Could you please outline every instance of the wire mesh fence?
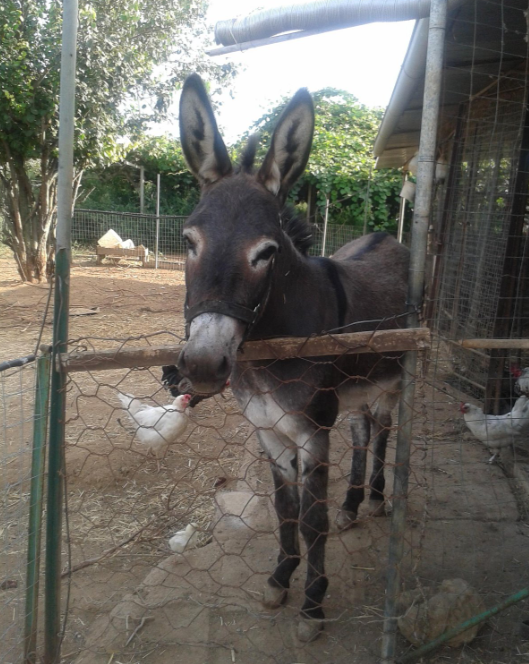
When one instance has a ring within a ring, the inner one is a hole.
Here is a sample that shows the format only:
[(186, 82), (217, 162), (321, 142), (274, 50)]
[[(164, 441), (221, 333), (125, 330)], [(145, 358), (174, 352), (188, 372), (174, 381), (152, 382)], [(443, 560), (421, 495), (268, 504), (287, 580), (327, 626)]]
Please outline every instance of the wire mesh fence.
[[(520, 3), (475, 2), (469, 4), (457, 19), (454, 32), (446, 40), (447, 53), (443, 84), (442, 119), (439, 135), (440, 149), (449, 167), (445, 184), (437, 190), (437, 209), (432, 216), (434, 223), (436, 267), (433, 274), (431, 311), (436, 310), (433, 323), (445, 341), (452, 368), (452, 381), (467, 393), (483, 401), (490, 412), (504, 412), (512, 397), (510, 367), (525, 362), (526, 358), (519, 350), (508, 353), (503, 350), (492, 351), (486, 348), (463, 349), (457, 342), (466, 338), (525, 338), (527, 334), (527, 202), (528, 180), (527, 151), (529, 146), (527, 124), (527, 42), (515, 32), (524, 8)], [(499, 22), (505, 26), (505, 39), (498, 31)]]
[[(123, 240), (131, 239), (137, 247), (142, 246), (149, 250), (149, 255), (154, 256), (156, 244), (156, 216), (127, 213), (76, 209), (72, 223), (72, 241), (80, 250), (89, 249), (95, 253), (98, 239), (102, 237), (109, 229), (113, 229)], [(186, 250), (182, 235), (182, 228), (186, 218), (182, 216), (159, 216), (158, 268), (184, 270)], [(346, 243), (362, 235), (361, 230), (354, 227), (329, 223), (327, 229), (325, 241), (325, 255), (329, 256)], [(322, 221), (311, 225), (314, 242), (310, 252), (314, 255), (321, 255), (323, 250), (324, 226)], [(155, 266), (152, 257), (148, 266)]]
[(81, 248), (88, 248), (95, 252), (98, 239), (102, 237), (108, 230), (112, 229), (124, 240), (131, 239), (136, 247), (144, 246), (148, 251), (153, 256), (158, 245), (158, 267), (168, 269), (183, 269), (185, 258), (185, 248), (182, 236), (182, 227), (186, 218), (181, 216), (159, 216), (159, 223), (158, 244), (157, 240), (157, 219), (155, 215), (149, 215), (76, 209), (74, 215), (72, 223), (72, 242)]
[(21, 662), (24, 654), (24, 638), (26, 619), (26, 600), (29, 589), (26, 584), (28, 545), (28, 530), (32, 473), (32, 443), (34, 427), (35, 375), (36, 364), (18, 362), (16, 366), (6, 361), (0, 372), (0, 427), (1, 431), (0, 448), (0, 478), (2, 513), (0, 528), (0, 630), (1, 639), (0, 662)]

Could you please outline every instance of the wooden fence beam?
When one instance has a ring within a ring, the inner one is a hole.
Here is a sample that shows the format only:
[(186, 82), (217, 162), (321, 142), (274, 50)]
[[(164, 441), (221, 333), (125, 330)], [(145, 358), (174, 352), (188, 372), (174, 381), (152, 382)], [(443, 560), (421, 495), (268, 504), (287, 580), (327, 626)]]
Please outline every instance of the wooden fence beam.
[(529, 349), (529, 339), (508, 339), (504, 338), (490, 339), (465, 339), (454, 342), (464, 348), (471, 349), (504, 349), (519, 350)]
[[(414, 328), (348, 333), (337, 335), (329, 334), (306, 338), (279, 338), (247, 342), (238, 357), (239, 361), (286, 359), (300, 357), (339, 356), (345, 354), (384, 353), (397, 353), (412, 350), (424, 350), (430, 348), (430, 330), (426, 328)], [(141, 368), (175, 364), (183, 345), (134, 348), (122, 347), (110, 350), (88, 351), (60, 354), (58, 370), (68, 373), (83, 371), (98, 371), (137, 367)]]

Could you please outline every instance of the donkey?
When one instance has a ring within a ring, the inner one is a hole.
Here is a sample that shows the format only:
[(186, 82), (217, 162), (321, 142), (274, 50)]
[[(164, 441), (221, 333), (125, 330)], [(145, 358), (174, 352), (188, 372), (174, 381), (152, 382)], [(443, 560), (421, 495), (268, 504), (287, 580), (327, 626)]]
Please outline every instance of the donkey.
[[(279, 118), (262, 166), (254, 173), (255, 142), (251, 140), (238, 168), (233, 167), (220, 133), (202, 80), (194, 73), (184, 83), (180, 106), (181, 143), (187, 163), (201, 185), (201, 200), (184, 225), (183, 235), (187, 243), (186, 278), (186, 302), (187, 342), (179, 357), (178, 369), (198, 394), (211, 395), (219, 392), (228, 380), (245, 417), (256, 427), (260, 444), (270, 461), (275, 489), (275, 506), (279, 522), (280, 546), (277, 565), (265, 585), (264, 606), (276, 609), (286, 601), (291, 576), (301, 561), (298, 527), (306, 543), (308, 568), (298, 631), (300, 641), (315, 640), (324, 626), (323, 600), (328, 584), (324, 564), (326, 540), (329, 530), (327, 499), (329, 456), (329, 432), (338, 415), (340, 404), (352, 412), (353, 461), (347, 495), (336, 520), (339, 530), (354, 526), (364, 494), (367, 448), (371, 437), (374, 450), (374, 467), (370, 482), (371, 512), (384, 515), (384, 462), (391, 415), (400, 391), (400, 368), (397, 356), (381, 357), (368, 354), (278, 361), (246, 361), (236, 356), (245, 340), (285, 336), (305, 337), (325, 331), (369, 330), (396, 327), (396, 317), (404, 312), (409, 257), (407, 249), (385, 233), (374, 233), (344, 245), (331, 259), (308, 257), (310, 229), (300, 221), (294, 224), (285, 202), (289, 190), (302, 173), (309, 158), (314, 127), (314, 111), (311, 97), (305, 89), (298, 90)], [(298, 455), (301, 462), (301, 500), (298, 489)]]

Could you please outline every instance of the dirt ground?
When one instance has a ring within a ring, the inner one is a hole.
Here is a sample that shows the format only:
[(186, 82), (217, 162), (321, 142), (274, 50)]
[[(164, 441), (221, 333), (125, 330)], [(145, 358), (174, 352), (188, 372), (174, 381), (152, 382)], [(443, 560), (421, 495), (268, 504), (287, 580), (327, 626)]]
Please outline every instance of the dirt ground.
[[(68, 388), (66, 475), (67, 518), (64, 522), (64, 570), (76, 570), (63, 578), (63, 614), (67, 615), (62, 652), (64, 662), (95, 663), (270, 664), (348, 663), (374, 664), (379, 658), (390, 519), (364, 517), (357, 528), (340, 534), (333, 525), (326, 550), (330, 584), (326, 601), (328, 623), (321, 639), (303, 647), (294, 636), (306, 563), (295, 573), (288, 603), (280, 611), (264, 611), (258, 600), (277, 553), (277, 536), (268, 465), (259, 452), (256, 436), (229, 393), (197, 405), (185, 435), (160, 463), (145, 454), (116, 396), (124, 391), (151, 402), (166, 404), (171, 399), (160, 384), (161, 369), (71, 373)], [(528, 529), (518, 500), (500, 466), (487, 464), (488, 451), (464, 434), (457, 406), (461, 397), (442, 382), (444, 362), (432, 352), (429, 375), (418, 380), (405, 560), (401, 573), (404, 588), (426, 588), (448, 578), (465, 578), (481, 595), (489, 608), (528, 584)], [(123, 345), (174, 344), (184, 335), (182, 313), (184, 293), (182, 273), (140, 268), (134, 264), (97, 266), (91, 257), (77, 257), (71, 275), (71, 313), (78, 313), (78, 307), (98, 309), (94, 315), (70, 317), (71, 348), (117, 348)], [(17, 587), (0, 587), (0, 629), (8, 653), (0, 662), (17, 662), (23, 610), (25, 524), (29, 473), (33, 371), (25, 370), (4, 378), (4, 423), (0, 454), (5, 517), (0, 525), (0, 580), (17, 581)], [(20, 285), (12, 260), (0, 255), (0, 361), (30, 354), (38, 342), (51, 342), (51, 315), (40, 333), (48, 296), (47, 286)], [(522, 603), (488, 621), (470, 646), (438, 649), (428, 661), (485, 664), (529, 662), (529, 646), (520, 633), (521, 621), (529, 615), (529, 608)], [(332, 432), (329, 508), (332, 520), (343, 498), (352, 453), (345, 413)], [(168, 538), (189, 523), (196, 523), (199, 535), (195, 546), (181, 555), (171, 555)], [(392, 431), (388, 455), (387, 490), (390, 499), (396, 434)], [(399, 652), (405, 653), (410, 645), (399, 635)]]

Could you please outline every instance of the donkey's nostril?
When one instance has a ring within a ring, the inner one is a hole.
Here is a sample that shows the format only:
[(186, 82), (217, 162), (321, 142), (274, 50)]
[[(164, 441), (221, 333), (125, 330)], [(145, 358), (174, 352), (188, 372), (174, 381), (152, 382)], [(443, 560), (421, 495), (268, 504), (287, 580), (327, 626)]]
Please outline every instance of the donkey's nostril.
[(229, 371), (228, 357), (224, 356), (223, 356), (222, 360), (218, 367), (217, 372), (217, 377), (220, 378), (224, 378), (228, 375)]

